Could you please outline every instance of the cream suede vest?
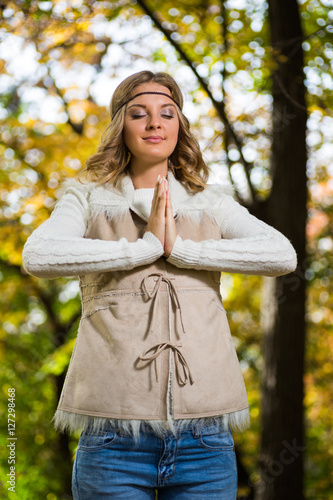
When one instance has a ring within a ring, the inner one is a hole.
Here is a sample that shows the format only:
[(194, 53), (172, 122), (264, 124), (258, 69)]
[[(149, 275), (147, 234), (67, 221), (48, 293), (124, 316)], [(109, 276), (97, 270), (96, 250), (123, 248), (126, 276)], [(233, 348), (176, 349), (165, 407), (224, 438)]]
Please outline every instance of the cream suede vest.
[[(236, 353), (232, 341), (226, 315), (219, 292), (220, 272), (190, 270), (177, 268), (161, 257), (151, 265), (143, 266), (127, 271), (88, 274), (80, 278), (83, 310), (77, 339), (59, 403), (58, 410), (84, 415), (114, 419), (167, 420), (168, 407), (168, 389), (171, 383), (172, 399), (172, 415), (175, 420), (220, 415), (248, 408), (245, 386)], [(91, 220), (85, 236), (92, 239), (118, 240), (123, 237), (132, 243), (142, 236), (147, 223), (129, 209), (124, 215), (110, 220), (106, 214), (101, 213)], [(176, 217), (177, 233), (184, 239), (190, 238), (195, 241), (221, 238), (220, 231), (214, 219), (204, 213), (196, 221), (182, 215)]]

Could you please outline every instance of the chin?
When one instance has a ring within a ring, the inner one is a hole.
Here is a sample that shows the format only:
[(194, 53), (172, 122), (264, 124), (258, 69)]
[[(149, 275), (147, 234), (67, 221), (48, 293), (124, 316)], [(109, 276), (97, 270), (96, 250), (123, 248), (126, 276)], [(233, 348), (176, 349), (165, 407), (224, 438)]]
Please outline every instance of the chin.
[(154, 164), (159, 163), (168, 162), (168, 160), (169, 156), (162, 155), (164, 156), (151, 154), (149, 155), (148, 155), (141, 159), (144, 161), (148, 164)]

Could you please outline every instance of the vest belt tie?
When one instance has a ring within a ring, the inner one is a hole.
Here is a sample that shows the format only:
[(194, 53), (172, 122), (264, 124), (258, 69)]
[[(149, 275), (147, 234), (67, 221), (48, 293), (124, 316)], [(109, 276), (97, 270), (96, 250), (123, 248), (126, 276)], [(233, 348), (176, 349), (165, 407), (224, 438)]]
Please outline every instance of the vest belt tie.
[[(156, 380), (158, 383), (157, 358), (161, 353), (167, 349), (171, 349), (173, 353), (177, 380), (180, 385), (186, 385), (188, 381), (193, 385), (193, 379), (189, 367), (185, 358), (179, 348), (182, 345), (180, 341), (176, 344), (171, 342), (162, 342), (151, 347), (138, 358), (144, 362), (154, 362)], [(171, 299), (177, 310), (178, 310), (183, 333), (186, 334), (183, 322), (180, 303), (177, 291), (172, 281), (175, 278), (168, 278), (161, 273), (151, 273), (144, 278), (142, 284), (143, 290), (149, 300), (154, 299), (150, 331), (153, 331), (155, 321), (156, 301), (160, 291), (161, 283), (164, 282), (168, 285), (168, 291)], [(156, 283), (151, 293), (147, 288), (146, 280), (151, 277), (157, 277)]]
[[(180, 320), (182, 328), (184, 334), (186, 333), (184, 327), (181, 309), (180, 303), (177, 291), (174, 285), (171, 280), (175, 278), (169, 278), (165, 277), (162, 273), (151, 273), (144, 278), (142, 284), (143, 290), (149, 300), (153, 299), (154, 301), (152, 315), (150, 332), (154, 330), (155, 316), (156, 302), (160, 289), (161, 283), (163, 282), (167, 283), (170, 296), (176, 308), (179, 312)], [(146, 281), (148, 278), (157, 276), (156, 284), (151, 292), (147, 289)]]
[[(154, 361), (155, 373), (157, 383), (158, 381), (158, 375), (156, 358), (165, 350), (169, 348), (173, 350), (177, 381), (181, 385), (186, 385), (188, 381), (193, 385), (193, 379), (191, 374), (190, 369), (181, 351), (177, 348), (183, 345), (179, 342), (176, 344), (169, 342), (164, 342), (162, 343), (156, 344), (150, 348), (144, 353), (140, 356), (139, 360), (146, 362), (150, 362)], [(152, 354), (148, 355), (152, 350)]]

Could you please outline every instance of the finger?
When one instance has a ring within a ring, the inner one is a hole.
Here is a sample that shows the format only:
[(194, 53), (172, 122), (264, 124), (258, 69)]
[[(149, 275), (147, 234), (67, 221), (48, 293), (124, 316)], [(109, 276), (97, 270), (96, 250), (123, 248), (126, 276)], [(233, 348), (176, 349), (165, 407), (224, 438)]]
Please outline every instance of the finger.
[(161, 176), (160, 178), (157, 186), (157, 190), (154, 195), (151, 212), (151, 216), (154, 217), (158, 217), (160, 220), (163, 216), (164, 218), (165, 202), (164, 197), (165, 195), (163, 182), (163, 178)]
[(172, 218), (173, 220), (173, 213), (171, 200), (170, 191), (168, 187), (166, 195), (166, 216)]
[(164, 218), (165, 209), (166, 197), (166, 193), (165, 182), (163, 178), (161, 185), (159, 193), (158, 206), (157, 208), (159, 215), (163, 215)]
[(176, 225), (173, 212), (171, 200), (170, 192), (169, 189), (167, 194), (166, 201), (166, 230), (171, 234), (174, 236), (176, 232)]
[(175, 221), (173, 215), (170, 192), (168, 189), (166, 200), (166, 210), (165, 239), (165, 243), (164, 247), (165, 251), (164, 256), (169, 257), (172, 251), (173, 246), (175, 241), (177, 237), (177, 233)]
[(156, 203), (156, 196), (158, 189), (158, 188), (159, 183), (158, 182), (159, 178), (158, 177), (154, 187), (154, 191), (153, 195), (151, 208), (151, 212), (154, 211)]
[(163, 180), (161, 175), (160, 174), (157, 178), (154, 190), (154, 193), (152, 203), (152, 207), (151, 211), (156, 211), (157, 209), (158, 203), (158, 199), (160, 195), (162, 180)]
[(160, 198), (162, 198), (165, 191), (164, 179), (165, 178), (161, 176), (159, 180), (159, 186), (158, 193)]
[(165, 207), (166, 213), (166, 217), (168, 217), (169, 207), (170, 202), (169, 197), (169, 191), (167, 187), (166, 194), (166, 202)]

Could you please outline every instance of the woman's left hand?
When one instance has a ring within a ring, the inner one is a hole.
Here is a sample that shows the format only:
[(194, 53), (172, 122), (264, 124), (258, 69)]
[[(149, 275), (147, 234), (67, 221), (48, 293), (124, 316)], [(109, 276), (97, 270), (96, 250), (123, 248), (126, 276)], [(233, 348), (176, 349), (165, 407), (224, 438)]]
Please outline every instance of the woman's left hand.
[[(166, 200), (165, 223), (165, 232), (164, 251), (165, 249), (164, 256), (169, 257), (171, 253), (173, 246), (177, 236), (176, 227), (174, 218), (173, 213), (169, 189), (167, 185)], [(165, 183), (167, 184), (167, 180)]]

